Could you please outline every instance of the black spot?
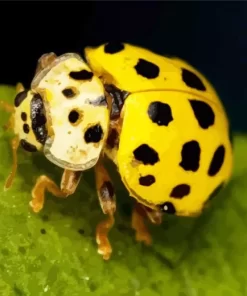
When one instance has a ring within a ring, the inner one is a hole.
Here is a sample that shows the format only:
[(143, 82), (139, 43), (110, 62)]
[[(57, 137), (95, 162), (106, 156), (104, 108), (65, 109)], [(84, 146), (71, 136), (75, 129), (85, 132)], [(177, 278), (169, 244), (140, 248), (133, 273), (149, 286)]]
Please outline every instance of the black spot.
[(206, 103), (202, 101), (196, 100), (189, 100), (195, 116), (201, 128), (206, 129), (214, 124), (215, 119), (215, 115), (211, 107)]
[(43, 228), (41, 229), (40, 230), (41, 234), (46, 234), (46, 230)]
[(173, 189), (170, 194), (170, 197), (181, 199), (186, 196), (190, 193), (190, 186), (186, 184), (180, 184), (173, 188)]
[(102, 139), (103, 135), (103, 131), (100, 125), (98, 124), (95, 125), (87, 129), (86, 133), (85, 131), (84, 139), (86, 143), (97, 143)]
[(176, 212), (176, 210), (174, 206), (171, 202), (165, 202), (165, 203), (161, 205), (161, 210), (166, 213), (169, 214), (175, 214)]
[(71, 88), (67, 88), (62, 91), (63, 95), (67, 98), (72, 98), (76, 96), (76, 92)]
[(68, 118), (71, 124), (72, 122), (73, 124), (76, 123), (80, 116), (78, 112), (76, 110), (72, 110), (69, 114)]
[(95, 292), (98, 288), (99, 287), (97, 283), (91, 279), (92, 280), (88, 281), (87, 285), (90, 291), (91, 292), (93, 292), (90, 294), (94, 294), (92, 293)]
[(147, 176), (143, 176), (139, 178), (139, 184), (143, 186), (151, 186), (154, 182), (155, 184), (155, 177), (152, 175), (145, 175)]
[(200, 157), (200, 151), (201, 153), (200, 147), (198, 142), (194, 140), (188, 142), (183, 145), (181, 154), (182, 158), (182, 160), (179, 165), (185, 170), (187, 171), (191, 171), (195, 172), (199, 169)]
[(26, 99), (28, 92), (29, 91), (25, 90), (21, 92), (16, 95), (14, 102), (15, 107), (19, 107), (24, 100)]
[(129, 92), (122, 90), (111, 84), (105, 84), (104, 87), (107, 93), (111, 96), (112, 100), (111, 115), (111, 119), (114, 119), (119, 118), (121, 110), (125, 100), (129, 94)]
[(72, 79), (77, 80), (91, 80), (93, 76), (93, 73), (88, 71), (84, 69), (85, 70), (77, 71), (79, 72), (74, 71), (70, 72), (69, 75)]
[(14, 295), (19, 296), (23, 296), (26, 294), (18, 287), (16, 286), (18, 285), (14, 284), (13, 291), (14, 291)]
[(224, 183), (222, 183), (216, 187), (210, 195), (208, 199), (209, 202), (211, 200), (218, 195), (224, 187)]
[(186, 69), (182, 68), (182, 79), (184, 82), (188, 87), (196, 89), (200, 91), (206, 91), (206, 87), (205, 86), (201, 80), (197, 75), (190, 71)]
[(19, 252), (24, 255), (26, 254), (26, 250), (25, 247), (21, 246), (18, 248), (18, 250)]
[(138, 74), (146, 78), (151, 79), (157, 78), (159, 75), (160, 70), (158, 66), (150, 62), (143, 59), (139, 59), (139, 60), (135, 67), (134, 67), (137, 73)]
[(149, 117), (152, 121), (160, 126), (168, 126), (168, 125), (173, 119), (172, 113), (171, 109), (169, 105), (158, 101), (157, 101), (150, 103), (150, 104), (148, 108), (148, 113)]
[(42, 218), (43, 221), (45, 222), (49, 221), (49, 216), (47, 215), (43, 215)]
[(22, 139), (21, 141), (20, 139), (20, 144), (24, 150), (25, 150), (29, 152), (37, 152), (37, 148), (33, 145), (27, 142), (26, 140)]
[(100, 193), (101, 198), (105, 201), (106, 200), (112, 199), (114, 197), (115, 191), (113, 186), (111, 182), (109, 181), (105, 181), (101, 187), (99, 191)]
[(116, 146), (118, 146), (119, 138), (119, 137), (118, 133), (116, 129), (111, 129), (111, 130), (108, 137), (106, 142), (108, 147), (111, 149), (112, 149)]
[(85, 232), (84, 229), (79, 229), (78, 232), (79, 234), (84, 235)]
[(24, 133), (28, 134), (30, 130), (29, 125), (25, 123), (23, 126), (23, 129)]
[(223, 145), (220, 145), (216, 150), (214, 153), (213, 157), (211, 161), (210, 166), (208, 170), (208, 175), (211, 176), (215, 176), (220, 170), (223, 164), (225, 155), (225, 149)]
[(110, 42), (106, 44), (105, 44), (104, 48), (104, 52), (110, 54), (114, 54), (119, 52), (123, 50), (124, 48), (124, 44), (123, 44), (119, 42)]
[(151, 164), (149, 165), (153, 165), (159, 161), (159, 157), (157, 152), (152, 148), (146, 144), (143, 144), (141, 145), (133, 151), (133, 152), (135, 159), (141, 162), (143, 162), (144, 165)]
[(45, 110), (42, 98), (39, 94), (35, 94), (32, 99), (31, 102), (31, 115), (32, 129), (36, 138), (36, 139), (39, 143), (44, 144), (46, 140), (48, 133), (46, 126), (46, 121)]
[(21, 119), (24, 121), (28, 120), (27, 119), (27, 114), (24, 112), (22, 112), (21, 115)]

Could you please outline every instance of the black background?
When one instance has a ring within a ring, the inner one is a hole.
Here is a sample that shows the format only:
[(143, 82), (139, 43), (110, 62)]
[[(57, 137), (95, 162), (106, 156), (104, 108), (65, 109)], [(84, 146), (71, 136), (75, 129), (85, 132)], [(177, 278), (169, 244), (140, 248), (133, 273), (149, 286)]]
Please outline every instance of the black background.
[(0, 54), (1, 58), (0, 77), (0, 83), (11, 84), (21, 81), (27, 88), (33, 76), (37, 60), (43, 53), (52, 51), (58, 54), (69, 52), (75, 52), (82, 53), (84, 47), (95, 45), (109, 41), (123, 41), (146, 47), (158, 53), (178, 56), (188, 61), (204, 73), (212, 82), (221, 96), (231, 119), (234, 130), (242, 131), (247, 129), (247, 120), (245, 116), (247, 108), (247, 76), (246, 72), (247, 58), (247, 2), (210, 2), (143, 2), (139, 1), (135, 2), (102, 2), (72, 2), (1, 2), (0, 7), (0, 31)]

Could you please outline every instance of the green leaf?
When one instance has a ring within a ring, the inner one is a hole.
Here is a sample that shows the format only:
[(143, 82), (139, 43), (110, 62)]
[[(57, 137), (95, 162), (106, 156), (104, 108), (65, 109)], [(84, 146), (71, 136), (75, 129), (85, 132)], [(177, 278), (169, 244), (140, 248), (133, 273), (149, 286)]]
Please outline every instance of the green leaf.
[[(247, 135), (235, 135), (235, 159), (234, 176), (227, 188), (214, 199), (210, 208), (199, 218), (187, 218), (167, 217), (160, 227), (149, 225), (154, 242), (150, 248), (134, 241), (134, 233), (130, 227), (131, 208), (133, 201), (128, 195), (111, 165), (109, 165), (117, 190), (118, 209), (116, 217), (116, 223), (110, 234), (113, 251), (112, 258), (106, 263), (97, 252), (95, 237), (95, 229), (98, 222), (104, 219), (95, 193), (93, 171), (86, 172), (77, 192), (66, 200), (60, 200), (48, 193), (44, 209), (38, 214), (33, 213), (28, 206), (31, 196), (31, 190), (36, 178), (43, 173), (49, 175), (59, 184), (62, 171), (51, 164), (41, 155), (30, 156), (21, 150), (18, 154), (18, 171), (12, 188), (5, 192), (1, 189), (0, 208), (0, 295), (32, 295), (64, 295), (77, 296), (89, 292), (94, 295), (123, 295), (156, 296), (160, 295), (179, 296), (247, 295), (247, 257), (246, 253), (247, 245), (246, 227), (247, 223), (247, 202), (245, 201), (247, 193), (247, 163), (246, 159), (247, 143)], [(0, 172), (0, 189), (3, 188), (4, 182), (11, 168), (12, 157), (9, 142), (11, 134), (0, 129), (0, 149), (1, 153)], [(9, 102), (13, 102), (15, 91), (12, 87), (0, 86), (0, 98)], [(1, 111), (0, 126), (7, 122), (9, 115)]]

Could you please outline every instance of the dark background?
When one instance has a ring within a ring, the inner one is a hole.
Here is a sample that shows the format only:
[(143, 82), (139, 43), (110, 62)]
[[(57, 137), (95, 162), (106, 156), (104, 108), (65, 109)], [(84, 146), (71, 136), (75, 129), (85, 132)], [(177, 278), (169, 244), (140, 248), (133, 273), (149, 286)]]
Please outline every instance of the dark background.
[(43, 53), (53, 51), (58, 54), (69, 52), (75, 52), (82, 53), (84, 46), (98, 45), (101, 43), (114, 40), (132, 43), (146, 47), (161, 54), (176, 55), (188, 61), (204, 73), (212, 82), (221, 96), (232, 121), (234, 131), (247, 131), (247, 119), (245, 114), (247, 110), (247, 76), (246, 72), (247, 60), (247, 2), (215, 2), (211, 1), (207, 2), (118, 2), (92, 2), (5, 2), (0, 4), (1, 16), (0, 20), (1, 40), (0, 52), (1, 56), (0, 83), (11, 84), (21, 81), (27, 88), (33, 76), (37, 60)]

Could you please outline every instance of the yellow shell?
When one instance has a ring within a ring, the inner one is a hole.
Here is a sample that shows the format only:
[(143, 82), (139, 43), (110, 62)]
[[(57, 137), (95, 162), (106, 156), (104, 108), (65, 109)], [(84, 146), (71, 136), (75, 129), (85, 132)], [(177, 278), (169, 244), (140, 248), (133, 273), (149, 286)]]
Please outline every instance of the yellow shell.
[(225, 185), (231, 176), (233, 163), (232, 145), (229, 136), (229, 122), (223, 106), (215, 90), (206, 78), (193, 67), (181, 59), (163, 57), (148, 50), (128, 44), (112, 44), (108, 43), (95, 48), (87, 48), (85, 52), (86, 58), (93, 71), (103, 78), (105, 83), (114, 84), (117, 88), (129, 92), (121, 112), (122, 126), (117, 154), (115, 161), (122, 179), (131, 196), (147, 206), (169, 213), (183, 216), (196, 215), (202, 211), (205, 203), (212, 195), (214, 191)]

